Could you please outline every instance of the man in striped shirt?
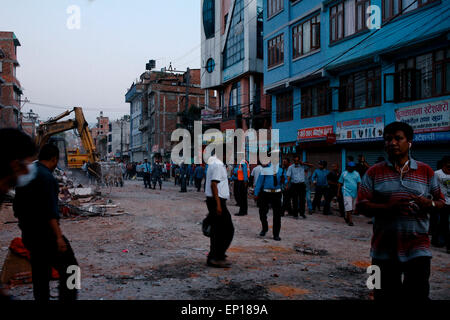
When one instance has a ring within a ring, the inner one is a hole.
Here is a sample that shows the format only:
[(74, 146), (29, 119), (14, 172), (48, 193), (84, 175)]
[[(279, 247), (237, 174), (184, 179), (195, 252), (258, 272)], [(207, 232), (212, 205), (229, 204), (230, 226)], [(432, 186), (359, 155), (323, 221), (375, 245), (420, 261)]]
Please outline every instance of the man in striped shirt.
[[(444, 204), (444, 198), (433, 170), (426, 164), (415, 160), (410, 157), (410, 150), (413, 138), (413, 129), (407, 123), (395, 122), (386, 126), (384, 132), (385, 147), (388, 154), (388, 160), (376, 164), (369, 169), (364, 176), (358, 193), (357, 210), (367, 216), (374, 217), (373, 234), (371, 245), (372, 264), (378, 266), (381, 272), (381, 289), (374, 289), (374, 296), (376, 300), (401, 299), (428, 299), (429, 291), (430, 261), (431, 257), (430, 242), (428, 234), (429, 220), (428, 213), (434, 214), (435, 210), (442, 208)], [(402, 273), (404, 277), (402, 282)]]

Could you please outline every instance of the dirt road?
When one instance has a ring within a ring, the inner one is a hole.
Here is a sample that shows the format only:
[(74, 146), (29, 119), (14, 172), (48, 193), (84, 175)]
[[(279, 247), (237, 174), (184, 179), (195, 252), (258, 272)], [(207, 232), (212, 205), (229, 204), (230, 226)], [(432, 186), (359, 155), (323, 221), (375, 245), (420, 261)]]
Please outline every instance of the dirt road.
[[(113, 188), (111, 193), (104, 195), (130, 214), (111, 217), (93, 217), (61, 220), (62, 230), (71, 242), (82, 271), (80, 299), (195, 299), (359, 299), (370, 299), (370, 292), (365, 285), (368, 275), (365, 270), (370, 263), (369, 255), (371, 228), (366, 217), (354, 217), (355, 227), (349, 227), (338, 216), (325, 216), (321, 214), (307, 215), (307, 220), (282, 217), (281, 241), (274, 241), (270, 232), (263, 238), (259, 236), (260, 224), (256, 205), (249, 199), (249, 215), (242, 217), (232, 216), (236, 234), (227, 255), (234, 266), (228, 269), (207, 268), (205, 261), (209, 248), (209, 239), (202, 235), (200, 223), (206, 214), (204, 194), (196, 192), (193, 187), (188, 187), (188, 193), (179, 193), (179, 187), (175, 188), (172, 182), (163, 182), (163, 191), (144, 189), (141, 181), (126, 181), (125, 188)], [(450, 299), (450, 256), (442, 249), (432, 249), (431, 299)], [(3, 208), (0, 218), (0, 261), (4, 261), (10, 240), (21, 235), (17, 224), (4, 222), (15, 220), (8, 205)], [(9, 290), (15, 299), (32, 299), (32, 286), (26, 283)], [(234, 199), (229, 199), (229, 209), (232, 214), (238, 212)], [(52, 295), (57, 295), (56, 282), (52, 282)], [(269, 213), (269, 225), (273, 217)]]

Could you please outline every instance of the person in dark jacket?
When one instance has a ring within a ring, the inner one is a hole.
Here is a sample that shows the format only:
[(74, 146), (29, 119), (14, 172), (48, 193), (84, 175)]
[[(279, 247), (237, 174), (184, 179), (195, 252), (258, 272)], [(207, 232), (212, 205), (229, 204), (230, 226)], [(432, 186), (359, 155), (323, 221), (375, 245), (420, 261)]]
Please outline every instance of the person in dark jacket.
[(35, 178), (25, 186), (16, 188), (16, 193), (13, 205), (14, 214), (18, 219), (20, 228), (22, 232), (22, 242), (30, 252), (34, 298), (39, 301), (47, 301), (50, 297), (49, 283), (53, 267), (59, 272), (59, 300), (77, 300), (77, 286), (71, 286), (68, 280), (74, 271), (79, 273), (78, 264), (68, 240), (62, 233), (59, 224), (58, 196), (59, 190), (58, 183), (52, 173), (56, 168), (59, 157), (59, 151), (57, 147), (52, 145), (45, 145), (41, 149)]
[(197, 189), (197, 192), (200, 192), (201, 188), (201, 184), (203, 179), (205, 175), (205, 171), (202, 165), (198, 165), (195, 169), (194, 173), (195, 185)]
[(161, 178), (163, 173), (162, 172), (162, 166), (159, 159), (157, 159), (154, 164), (152, 170), (153, 189), (155, 189), (156, 185), (157, 181), (158, 182), (160, 190), (162, 189), (162, 182)]

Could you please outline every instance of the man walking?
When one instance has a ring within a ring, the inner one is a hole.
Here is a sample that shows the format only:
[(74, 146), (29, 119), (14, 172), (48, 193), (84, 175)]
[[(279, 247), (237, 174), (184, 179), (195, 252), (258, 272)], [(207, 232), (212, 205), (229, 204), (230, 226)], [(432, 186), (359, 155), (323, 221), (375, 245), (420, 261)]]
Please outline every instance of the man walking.
[(207, 218), (210, 222), (211, 226), (210, 243), (210, 251), (207, 258), (207, 265), (220, 268), (226, 268), (231, 266), (226, 260), (226, 252), (232, 241), (234, 234), (234, 228), (231, 217), (226, 205), (226, 202), (230, 195), (228, 183), (227, 173), (223, 162), (214, 155), (208, 159), (208, 168), (206, 178), (206, 186), (205, 190), (207, 207), (209, 212)]
[(312, 181), (315, 186), (315, 196), (312, 205), (312, 212), (313, 214), (316, 208), (320, 208), (321, 201), (323, 196), (325, 199), (325, 205), (323, 209), (323, 214), (328, 216), (330, 209), (328, 201), (328, 207), (326, 201), (329, 196), (329, 187), (327, 177), (329, 172), (326, 168), (328, 163), (322, 159), (319, 163), (319, 168), (315, 170), (311, 178)]
[(197, 187), (197, 192), (200, 192), (202, 184), (202, 181), (205, 175), (203, 165), (197, 165), (194, 172), (195, 184), (196, 189)]
[(144, 162), (142, 165), (143, 177), (144, 183), (144, 187), (147, 188), (151, 188), (151, 166), (147, 158), (144, 158)]
[(359, 186), (361, 182), (361, 179), (359, 174), (355, 169), (356, 166), (354, 162), (349, 162), (347, 165), (347, 169), (342, 173), (339, 179), (338, 194), (342, 191), (344, 201), (344, 205), (345, 213), (344, 219), (349, 226), (353, 226), (352, 215), (355, 209), (356, 200)]
[(153, 188), (154, 190), (156, 187), (156, 183), (158, 182), (160, 190), (162, 189), (162, 181), (161, 177), (163, 173), (162, 168), (162, 166), (160, 162), (160, 159), (156, 159), (151, 172), (152, 172)]
[(286, 158), (287, 159), (283, 159), (282, 166), (282, 174), (284, 181), (283, 185), (282, 186), (282, 201), (281, 216), (285, 216), (284, 215), (286, 211), (288, 215), (292, 215), (292, 204), (287, 175), (287, 172), (290, 165), (290, 161)]
[(344, 204), (342, 194), (340, 191), (339, 187), (339, 183), (340, 173), (338, 165), (334, 162), (331, 167), (331, 170), (327, 177), (328, 182), (329, 186), (329, 196), (326, 200), (326, 206), (330, 207), (331, 203), (332, 200), (336, 197), (338, 203), (339, 211), (340, 216), (343, 217), (345, 216)]
[(437, 178), (433, 171), (427, 164), (415, 160), (409, 156), (414, 134), (411, 126), (401, 122), (393, 122), (385, 127), (384, 132), (385, 147), (388, 154), (388, 160), (374, 165), (368, 170), (363, 178), (358, 194), (357, 210), (367, 216), (374, 217), (372, 244), (371, 249), (372, 264), (380, 268), (381, 289), (374, 289), (374, 300), (395, 301), (399, 299), (410, 301), (421, 300), (427, 300), (429, 295), (430, 260), (431, 256), (428, 232), (429, 222), (428, 213), (444, 208), (444, 197), (440, 190)]
[(264, 167), (257, 181), (254, 193), (255, 197), (259, 204), (259, 212), (262, 229), (259, 236), (264, 236), (268, 231), (268, 227), (267, 214), (269, 210), (269, 204), (273, 211), (273, 239), (277, 241), (282, 240), (279, 236), (281, 227), (281, 204), (283, 177), (283, 171), (279, 166), (275, 166), (271, 163), (270, 163)]
[(184, 193), (187, 192), (188, 174), (188, 169), (187, 164), (182, 163), (180, 169), (180, 182), (181, 188), (180, 192)]
[(305, 178), (305, 172), (306, 166), (313, 167), (313, 165), (309, 163), (300, 161), (299, 156), (295, 156), (294, 160), (294, 164), (289, 167), (287, 172), (288, 182), (290, 186), (289, 188), (293, 202), (293, 214), (294, 218), (298, 218), (299, 213), (306, 220), (305, 211), (305, 195), (306, 191)]
[(52, 174), (57, 165), (59, 157), (58, 147), (48, 144), (43, 146), (39, 154), (36, 177), (27, 185), (16, 189), (16, 194), (13, 205), (14, 213), (18, 219), (24, 245), (30, 252), (32, 272), (33, 291), (35, 300), (46, 301), (50, 298), (49, 282), (51, 277), (52, 266), (59, 272), (59, 300), (75, 300), (77, 296), (77, 289), (68, 287), (67, 280), (70, 275), (68, 267), (73, 266), (78, 267), (77, 262), (69, 242), (63, 235), (59, 225), (58, 196), (58, 183)]
[(450, 156), (446, 156), (441, 160), (442, 164), (442, 169), (437, 170), (435, 174), (439, 183), (441, 191), (445, 198), (445, 204), (443, 208), (438, 212), (435, 215), (436, 224), (432, 234), (431, 244), (438, 247), (446, 246), (447, 253), (450, 253), (450, 232), (449, 228), (450, 218)]

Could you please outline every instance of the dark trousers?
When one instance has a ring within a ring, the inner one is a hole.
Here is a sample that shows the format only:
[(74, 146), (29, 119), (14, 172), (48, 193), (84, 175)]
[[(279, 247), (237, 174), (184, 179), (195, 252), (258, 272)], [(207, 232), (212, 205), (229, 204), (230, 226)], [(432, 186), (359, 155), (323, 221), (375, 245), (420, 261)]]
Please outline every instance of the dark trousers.
[(181, 190), (179, 191), (183, 192), (187, 192), (187, 178), (185, 177), (181, 177), (181, 181), (180, 182), (181, 186)]
[(330, 205), (331, 199), (329, 199), (329, 187), (327, 186), (317, 186), (316, 184), (314, 199), (312, 205), (312, 209), (314, 210), (318, 207), (320, 210), (321, 200), (323, 196), (325, 199), (325, 203), (323, 213), (325, 214), (329, 214), (330, 209)]
[(38, 301), (48, 301), (50, 298), (50, 292), (49, 283), (51, 279), (52, 266), (59, 272), (59, 300), (69, 301), (77, 299), (77, 295), (78, 293), (76, 289), (69, 289), (67, 286), (67, 278), (73, 274), (67, 274), (67, 267), (78, 264), (68, 240), (64, 236), (64, 239), (67, 245), (67, 251), (63, 253), (59, 253), (57, 250), (56, 240), (43, 241), (39, 236), (28, 237), (27, 235), (23, 235), (23, 243), (30, 252), (32, 272), (32, 278), (34, 298)]
[(450, 205), (445, 205), (441, 210), (434, 212), (430, 213), (430, 228), (429, 232), (431, 235), (431, 244), (438, 247), (446, 246), (448, 250), (450, 247), (449, 219), (450, 211)]
[(291, 190), (289, 189), (285, 189), (282, 193), (282, 202), (281, 215), (283, 216), (286, 211), (288, 215), (292, 215), (292, 207)]
[(195, 187), (196, 187), (198, 192), (200, 192), (201, 186), (202, 178), (195, 178)]
[(262, 232), (268, 232), (268, 227), (267, 214), (269, 210), (269, 203), (272, 208), (273, 212), (273, 236), (278, 237), (280, 232), (281, 224), (281, 199), (282, 193), (280, 192), (273, 193), (269, 192), (262, 192), (258, 198), (259, 202), (259, 212), (260, 220), (262, 224)]
[(245, 181), (241, 181), (237, 180), (238, 181), (234, 181), (235, 187), (234, 189), (236, 193), (235, 196), (237, 203), (239, 207), (239, 214), (247, 214), (248, 210), (248, 198), (247, 194), (248, 190), (247, 184)]
[(143, 175), (144, 187), (147, 188), (147, 185), (150, 189), (151, 185), (151, 178), (150, 173), (146, 172), (144, 172)]
[(291, 195), (293, 203), (293, 216), (297, 217), (298, 215), (305, 216), (306, 187), (305, 183), (291, 183), (290, 192), (291, 190)]
[(208, 259), (223, 260), (225, 259), (225, 252), (229, 247), (232, 241), (234, 234), (234, 227), (232, 221), (231, 216), (227, 208), (225, 199), (220, 199), (222, 211), (221, 215), (217, 215), (217, 207), (216, 200), (211, 197), (207, 197), (208, 218), (211, 224), (210, 251), (208, 255)]
[(158, 182), (160, 188), (161, 190), (162, 184), (161, 176), (156, 176), (152, 178), (153, 182), (153, 188), (154, 190), (157, 182)]
[(330, 207), (331, 201), (332, 201), (335, 196), (337, 198), (340, 216), (344, 217), (345, 215), (344, 201), (343, 200), (342, 194), (338, 194), (338, 188), (336, 187), (330, 187), (329, 191), (329, 195), (328, 200), (326, 199), (326, 203), (328, 201), (328, 207)]
[[(381, 301), (394, 301), (408, 299), (408, 301), (415, 300), (427, 300), (429, 295), (430, 257), (418, 257), (406, 262), (401, 262), (389, 260), (384, 260), (372, 259), (372, 265), (376, 265), (380, 268), (381, 274), (381, 289), (374, 289), (374, 299)], [(404, 277), (402, 282), (402, 273)]]

